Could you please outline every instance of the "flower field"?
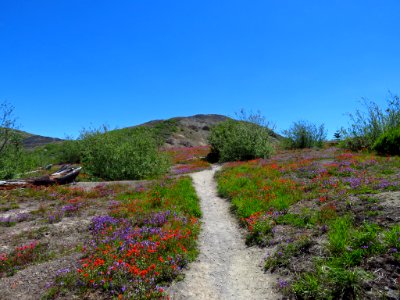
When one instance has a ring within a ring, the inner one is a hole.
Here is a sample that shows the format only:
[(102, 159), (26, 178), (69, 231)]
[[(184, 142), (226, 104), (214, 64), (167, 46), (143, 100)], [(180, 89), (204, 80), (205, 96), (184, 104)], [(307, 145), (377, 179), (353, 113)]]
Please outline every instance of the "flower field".
[[(218, 192), (231, 202), (233, 212), (246, 231), (246, 244), (265, 247), (265, 270), (278, 275), (275, 290), (292, 299), (398, 299), (400, 283), (400, 158), (375, 156), (370, 154), (344, 152), (334, 147), (322, 150), (305, 150), (283, 151), (269, 159), (227, 163), (217, 174)], [(0, 192), (0, 288), (6, 300), (18, 294), (36, 293), (43, 299), (95, 298), (102, 299), (166, 299), (170, 282), (183, 276), (182, 269), (197, 256), (197, 240), (200, 228), (201, 213), (198, 199), (189, 176), (170, 176), (160, 180), (133, 182), (129, 185), (99, 183), (95, 188), (87, 188), (83, 185), (18, 189)], [(168, 149), (175, 165), (172, 173), (178, 175), (209, 168), (209, 164), (203, 160), (210, 149), (204, 147)]]
[[(57, 271), (47, 274), (45, 292), (42, 299), (52, 299), (60, 297), (89, 297), (100, 292), (102, 298), (135, 299), (164, 298), (165, 289), (173, 279), (181, 274), (181, 269), (197, 256), (196, 243), (200, 225), (198, 220), (201, 216), (198, 200), (189, 177), (182, 177), (178, 179), (167, 179), (143, 185), (139, 184), (134, 187), (118, 185), (109, 186), (101, 185), (91, 190), (69, 187), (54, 187), (7, 191), (2, 196), (1, 209), (13, 222), (0, 226), (2, 238), (0, 256), (0, 287), (2, 278), (26, 276), (42, 263), (54, 264)], [(58, 259), (75, 257), (70, 264), (58, 264)], [(22, 209), (30, 218), (17, 217)]]
[(277, 283), (277, 288), (282, 292), (300, 299), (351, 299), (359, 297), (366, 299), (376, 299), (380, 297), (398, 297), (400, 282), (400, 236), (399, 219), (400, 161), (399, 157), (379, 157), (368, 154), (358, 154), (345, 152), (332, 148), (319, 151), (311, 150), (282, 152), (268, 160), (256, 160), (248, 162), (229, 163), (217, 176), (219, 193), (231, 200), (233, 210), (241, 223), (247, 230), (247, 243), (266, 247), (265, 269), (281, 275)]
[(184, 174), (189, 173), (195, 172), (203, 170), (210, 168), (210, 164), (205, 160), (206, 157), (210, 151), (210, 146), (197, 146), (195, 147), (178, 147), (166, 149), (165, 151), (171, 158), (173, 166), (172, 167), (170, 173), (174, 175)]

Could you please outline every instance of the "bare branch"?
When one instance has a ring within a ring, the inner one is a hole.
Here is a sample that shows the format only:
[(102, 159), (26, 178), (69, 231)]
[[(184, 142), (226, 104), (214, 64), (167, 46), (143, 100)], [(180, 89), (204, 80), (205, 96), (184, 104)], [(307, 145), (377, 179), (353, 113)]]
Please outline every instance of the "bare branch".
[(14, 116), (14, 106), (12, 105), (8, 102), (5, 101), (0, 104), (0, 153), (2, 153), (12, 137), (13, 133), (13, 130), (16, 129), (16, 119)]

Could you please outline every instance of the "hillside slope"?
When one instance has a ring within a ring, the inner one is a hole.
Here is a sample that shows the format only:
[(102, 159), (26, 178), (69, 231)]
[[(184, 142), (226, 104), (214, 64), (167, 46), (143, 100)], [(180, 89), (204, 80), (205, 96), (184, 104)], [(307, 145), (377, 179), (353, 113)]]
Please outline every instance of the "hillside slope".
[[(213, 114), (198, 114), (193, 116), (183, 117), (176, 117), (165, 120), (153, 120), (139, 125), (118, 129), (115, 130), (126, 130), (143, 126), (154, 128), (158, 136), (160, 136), (164, 142), (164, 146), (168, 148), (175, 147), (183, 147), (202, 146), (208, 144), (207, 140), (210, 133), (211, 127), (221, 122), (231, 119), (231, 118), (223, 115)], [(64, 141), (61, 139), (37, 135), (22, 131), (18, 131), (23, 140), (23, 146), (27, 149), (31, 149), (51, 143)], [(279, 139), (279, 135), (271, 131), (271, 136), (273, 141)]]
[[(165, 147), (187, 147), (207, 145), (211, 127), (221, 122), (228, 120), (233, 118), (216, 114), (197, 114), (197, 115), (185, 117), (177, 117), (166, 120), (154, 120), (134, 127), (147, 126), (155, 128), (164, 139), (165, 141)], [(279, 135), (271, 131), (271, 136), (273, 140), (279, 139)]]
[(64, 140), (57, 138), (38, 135), (26, 132), (25, 131), (15, 130), (16, 134), (17, 134), (21, 137), (23, 146), (26, 149), (32, 149), (36, 147), (43, 146), (50, 143), (59, 142)]

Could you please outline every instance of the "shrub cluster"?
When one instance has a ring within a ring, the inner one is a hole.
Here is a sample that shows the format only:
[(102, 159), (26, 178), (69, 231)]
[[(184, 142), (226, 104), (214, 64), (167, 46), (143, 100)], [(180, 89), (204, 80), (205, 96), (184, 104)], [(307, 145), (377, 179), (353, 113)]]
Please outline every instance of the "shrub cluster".
[(83, 133), (81, 142), (82, 148), (82, 161), (87, 172), (94, 176), (109, 180), (124, 179), (141, 179), (159, 176), (167, 171), (169, 167), (169, 161), (166, 155), (161, 154), (158, 150), (158, 145), (155, 137), (152, 131), (146, 128), (135, 128), (135, 129), (112, 131), (106, 131), (97, 130), (87, 131)]
[(283, 142), (284, 148), (291, 149), (299, 149), (317, 147), (322, 147), (323, 143), (326, 139), (326, 132), (323, 124), (318, 127), (314, 124), (304, 121), (299, 121), (293, 123), (289, 129), (284, 131), (286, 138)]
[(400, 155), (400, 127), (396, 127), (398, 128), (392, 128), (390, 129), (386, 132), (379, 136), (375, 143), (374, 142), (373, 149), (376, 151), (380, 154), (399, 155)]
[(228, 120), (218, 124), (212, 128), (209, 138), (209, 142), (211, 146), (211, 152), (210, 156), (213, 160), (222, 162), (231, 161), (247, 160), (257, 158), (268, 158), (271, 154), (273, 150), (270, 141), (269, 129), (254, 123), (244, 121)]
[(396, 134), (395, 129), (400, 127), (400, 101), (399, 97), (392, 94), (385, 109), (380, 108), (376, 103), (364, 100), (364, 111), (358, 110), (353, 114), (350, 114), (350, 116), (352, 123), (349, 129), (343, 131), (345, 138), (341, 145), (343, 147), (355, 151), (366, 149), (371, 150), (375, 147), (375, 143), (378, 143), (376, 150), (383, 153), (392, 147), (390, 145), (395, 139)]

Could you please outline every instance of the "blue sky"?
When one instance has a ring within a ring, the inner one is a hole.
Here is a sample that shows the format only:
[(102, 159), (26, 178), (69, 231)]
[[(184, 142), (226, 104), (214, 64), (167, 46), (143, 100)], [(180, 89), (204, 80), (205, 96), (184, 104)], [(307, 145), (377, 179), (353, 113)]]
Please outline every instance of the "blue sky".
[(151, 120), (202, 113), (214, 113), (232, 116), (242, 108), (261, 112), (267, 119), (276, 124), (277, 131), (287, 129), (293, 121), (302, 120), (325, 124), (331, 136), (338, 127), (347, 126), (346, 112), (354, 112), (363, 96), (384, 106), (389, 91), (400, 94), (400, 26), (397, 19), (400, 14), (400, 0), (294, 1), (286, 0), (264, 1), (196, 1), (147, 1), (99, 1), (71, 0), (43, 1), (1, 0), (0, 8), (0, 101), (5, 100), (13, 104), (21, 129), (38, 134), (60, 137), (70, 136), (77, 137), (81, 129), (107, 124), (112, 128), (130, 126)]

